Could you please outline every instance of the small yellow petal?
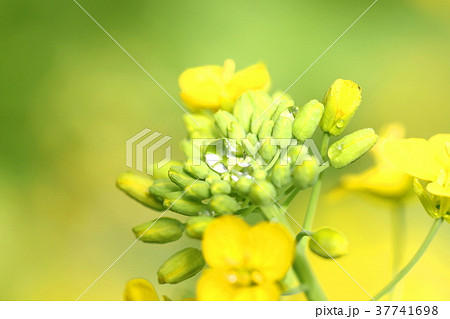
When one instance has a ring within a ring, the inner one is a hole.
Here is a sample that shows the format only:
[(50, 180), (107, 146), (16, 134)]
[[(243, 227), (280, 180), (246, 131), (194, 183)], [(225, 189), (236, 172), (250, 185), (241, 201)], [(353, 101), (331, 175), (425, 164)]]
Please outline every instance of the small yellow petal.
[(444, 197), (450, 197), (450, 186), (445, 187), (445, 186), (440, 185), (437, 183), (429, 183), (426, 188), (428, 192), (434, 195)]
[(137, 278), (138, 279), (133, 279), (128, 282), (125, 289), (124, 296), (124, 301), (159, 301), (159, 298), (157, 294), (155, 289), (151, 283), (145, 279)]
[(270, 84), (270, 76), (266, 67), (264, 63), (258, 63), (235, 73), (235, 74), (229, 83), (227, 87), (230, 93), (230, 96), (233, 96), (235, 100), (243, 93), (249, 90), (264, 90), (268, 88)]
[(433, 155), (433, 149), (431, 143), (424, 139), (414, 138), (399, 140), (391, 140), (386, 142), (383, 150), (386, 157), (399, 169), (411, 175), (420, 179), (432, 181), (436, 178), (441, 168), (439, 163)]
[(181, 96), (183, 100), (192, 110), (203, 109), (203, 108), (217, 110), (220, 106), (222, 92), (224, 89), (224, 85), (222, 75), (223, 70), (222, 66), (210, 65), (209, 66), (205, 66), (187, 69), (179, 76), (179, 85), (181, 89)]
[(430, 138), (430, 140), (429, 140), (432, 145), (434, 153), (442, 168), (446, 169), (450, 167), (450, 156), (449, 151), (447, 148), (447, 144), (450, 143), (450, 134), (437, 134)]
[(280, 296), (280, 288), (275, 283), (271, 282), (266, 282), (262, 284), (254, 286), (243, 287), (237, 290), (233, 300), (237, 301), (275, 301), (279, 300)]
[(259, 270), (266, 280), (281, 280), (284, 276), (292, 264), (294, 255), (295, 244), (293, 239), (285, 228), (279, 224), (266, 222), (262, 222), (250, 228), (248, 250), (249, 258), (247, 262), (248, 268)]
[(206, 261), (211, 267), (227, 269), (234, 267), (239, 267), (243, 265), (245, 261), (245, 257), (247, 238), (248, 232), (250, 228), (244, 220), (236, 216), (228, 215), (217, 218), (208, 226), (203, 235), (202, 247), (204, 256)]
[(196, 293), (198, 301), (222, 301), (233, 300), (237, 289), (226, 277), (230, 274), (225, 271), (216, 269), (206, 269), (202, 274), (200, 278), (197, 283), (197, 289)]

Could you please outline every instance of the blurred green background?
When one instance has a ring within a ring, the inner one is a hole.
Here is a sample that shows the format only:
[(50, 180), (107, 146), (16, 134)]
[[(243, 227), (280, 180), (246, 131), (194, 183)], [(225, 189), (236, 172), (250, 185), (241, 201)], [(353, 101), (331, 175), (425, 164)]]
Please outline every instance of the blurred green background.
[[(173, 149), (184, 136), (180, 109), (97, 25), (72, 1), (0, 1), (0, 141), (0, 300), (74, 300), (135, 240), (130, 227), (157, 217), (157, 213), (141, 206), (115, 189), (115, 177), (125, 169), (125, 141), (137, 132), (147, 127), (173, 137)], [(239, 69), (262, 60), (266, 62), (272, 77), (273, 90), (286, 88), (371, 4), (372, 0), (258, 1), (162, 1), (140, 0), (131, 1), (79, 0), (87, 11), (178, 100), (178, 76), (185, 68), (207, 64), (222, 64), (226, 58), (234, 58)], [(352, 79), (363, 87), (363, 103), (347, 131), (368, 127), (380, 128), (385, 122), (400, 121), (406, 125), (408, 136), (427, 138), (437, 133), (449, 133), (450, 67), (450, 2), (443, 0), (380, 0), (289, 92), (299, 104), (321, 96), (336, 78)], [(351, 241), (351, 253), (339, 263), (373, 295), (390, 279), (390, 205), (352, 195), (344, 202), (321, 201), (316, 226), (329, 225), (345, 232)], [(84, 300), (120, 300), (125, 282), (134, 277), (144, 277), (156, 284), (156, 268), (177, 248), (188, 244), (188, 238), (180, 242), (160, 246), (138, 243), (84, 296)], [(450, 300), (449, 255), (450, 225), (445, 224), (426, 255), (405, 280), (404, 299)], [(313, 257), (313, 262), (330, 298), (336, 300), (368, 299), (366, 295), (332, 262)], [(413, 254), (432, 222), (414, 197), (408, 203), (408, 257)], [(176, 298), (192, 296), (195, 280), (191, 279), (178, 286), (156, 286), (158, 292)], [(328, 175), (326, 189), (336, 184), (340, 174), (359, 171), (372, 164), (369, 156), (349, 168)], [(307, 193), (295, 201), (289, 210), (301, 221), (307, 198)]]

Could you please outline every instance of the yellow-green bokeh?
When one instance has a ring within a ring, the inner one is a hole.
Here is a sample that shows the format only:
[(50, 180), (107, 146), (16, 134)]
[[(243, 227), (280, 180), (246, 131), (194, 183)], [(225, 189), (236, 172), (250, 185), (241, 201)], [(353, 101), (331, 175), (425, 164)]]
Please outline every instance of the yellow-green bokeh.
[[(0, 131), (1, 137), (0, 174), (0, 300), (75, 300), (134, 240), (131, 227), (154, 218), (158, 215), (134, 202), (115, 189), (115, 177), (125, 169), (125, 141), (137, 132), (147, 127), (173, 137), (173, 146), (184, 137), (180, 109), (73, 1), (7, 1), (0, 2), (1, 47), (0, 54)], [(177, 77), (185, 68), (206, 64), (219, 64), (232, 57), (240, 68), (259, 61), (266, 62), (272, 77), (272, 89), (284, 90), (368, 7), (373, 0), (197, 1), (133, 1), (79, 0), (80, 4), (169, 92), (179, 101)], [(363, 87), (363, 102), (347, 131), (371, 126), (378, 130), (385, 123), (399, 121), (405, 124), (408, 136), (427, 138), (437, 133), (448, 133), (450, 113), (450, 41), (450, 5), (448, 1), (380, 1), (314, 65), (289, 91), (299, 104), (321, 96), (336, 78), (352, 79)], [(390, 207), (384, 203), (352, 195), (344, 201), (321, 200), (316, 226), (331, 226), (344, 232), (350, 238), (350, 254), (340, 259), (341, 265), (368, 291), (374, 295), (389, 279), (391, 257), (390, 234)], [(184, 239), (178, 243), (162, 245), (136, 244), (84, 297), (88, 300), (121, 300), (125, 282), (132, 277), (144, 277), (156, 284), (156, 268), (176, 249), (196, 241)], [(426, 255), (404, 281), (404, 299), (449, 300), (449, 225), (445, 224)], [(335, 263), (311, 256), (319, 277), (331, 300), (347, 300), (368, 298)], [(408, 203), (408, 245), (406, 255), (411, 257), (432, 222), (413, 196)], [(195, 279), (176, 286), (156, 286), (158, 292), (176, 298), (192, 296)], [(359, 171), (372, 164), (367, 157), (349, 168), (327, 175), (325, 191), (337, 184), (340, 174)], [(308, 196), (304, 193), (289, 210), (301, 221)]]

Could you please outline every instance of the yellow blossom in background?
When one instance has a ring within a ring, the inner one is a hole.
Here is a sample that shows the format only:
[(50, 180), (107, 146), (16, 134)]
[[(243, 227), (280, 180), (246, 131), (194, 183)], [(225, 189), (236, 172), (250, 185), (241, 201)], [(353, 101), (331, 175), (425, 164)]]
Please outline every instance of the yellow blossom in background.
[(267, 90), (270, 84), (270, 77), (265, 65), (261, 63), (256, 64), (239, 71), (235, 73), (235, 61), (228, 59), (224, 62), (224, 66), (212, 65), (190, 68), (184, 71), (179, 78), (179, 85), (181, 89), (181, 97), (185, 103), (189, 106), (192, 111), (197, 111), (203, 109), (209, 109), (215, 111), (221, 108), (229, 111), (238, 97), (245, 92), (249, 90)]
[(427, 183), (426, 188), (426, 193), (418, 181), (415, 182), (415, 190), (428, 213), (435, 218), (445, 216), (448, 221), (450, 221), (448, 213), (450, 209), (450, 134), (436, 134), (428, 140), (417, 138), (413, 138), (387, 142), (384, 147), (384, 152), (386, 156), (394, 165), (408, 174)]
[(159, 301), (159, 298), (157, 294), (155, 289), (151, 283), (145, 279), (140, 278), (136, 278), (129, 281), (126, 285), (124, 295), (124, 301)]
[(279, 224), (266, 222), (262, 222), (252, 227), (247, 224), (244, 220), (236, 216), (229, 215), (215, 219), (205, 231), (202, 243), (204, 257), (210, 268), (204, 271), (197, 284), (197, 300), (230, 300), (234, 301), (241, 300), (255, 301), (272, 300), (278, 300), (280, 296), (280, 289), (278, 282), (283, 278), (293, 262), (295, 245), (294, 240), (285, 228)]
[(345, 175), (342, 179), (341, 184), (344, 189), (352, 191), (360, 191), (369, 193), (373, 195), (385, 198), (399, 199), (408, 193), (411, 188), (412, 178), (407, 174), (393, 165), (385, 156), (382, 151), (384, 145), (387, 141), (400, 139), (404, 137), (405, 130), (403, 125), (399, 123), (391, 123), (382, 129), (378, 143), (374, 146), (370, 152), (376, 161), (374, 166), (358, 174), (353, 174)]

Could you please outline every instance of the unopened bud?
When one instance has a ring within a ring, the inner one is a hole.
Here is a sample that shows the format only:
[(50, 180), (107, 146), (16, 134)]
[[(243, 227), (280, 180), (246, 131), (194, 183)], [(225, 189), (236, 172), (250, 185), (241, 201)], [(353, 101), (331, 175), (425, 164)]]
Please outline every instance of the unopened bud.
[(207, 182), (198, 180), (200, 181), (195, 181), (190, 185), (186, 186), (185, 191), (186, 191), (186, 195), (192, 196), (200, 199), (201, 200), (206, 199), (211, 197), (211, 193), (210, 186)]
[(272, 184), (278, 188), (281, 188), (288, 185), (292, 183), (291, 170), (290, 166), (286, 164), (287, 165), (283, 165), (279, 163), (281, 162), (277, 162), (272, 169), (270, 177)]
[(230, 113), (226, 111), (219, 110), (214, 114), (214, 118), (217, 126), (220, 132), (223, 136), (228, 136), (228, 128), (231, 122), (237, 122), (237, 119)]
[(295, 137), (299, 140), (303, 142), (307, 139), (312, 137), (321, 119), (324, 112), (324, 105), (316, 100), (312, 100), (298, 110), (299, 111), (296, 116), (293, 125), (293, 133)]
[(233, 187), (236, 191), (242, 195), (247, 195), (250, 191), (250, 189), (255, 182), (254, 181), (254, 180), (246, 176), (241, 176), (233, 185)]
[(293, 171), (293, 177), (294, 183), (298, 188), (302, 190), (312, 186), (317, 182), (319, 175), (322, 171), (328, 167), (328, 164), (326, 164), (319, 166), (316, 159), (312, 158), (308, 160), (304, 160), (301, 165), (295, 165)]
[(194, 164), (193, 160), (192, 159), (188, 159), (184, 164), (184, 170), (192, 176), (196, 178), (202, 179), (206, 179), (208, 175), (212, 172), (204, 161), (199, 161), (199, 163)]
[(277, 139), (291, 139), (292, 137), (292, 126), (293, 118), (292, 114), (288, 111), (284, 111), (275, 121), (272, 136)]
[(180, 187), (183, 188), (191, 184), (196, 180), (189, 175), (187, 173), (182, 166), (172, 166), (169, 170), (168, 175), (171, 180)]
[(196, 216), (188, 219), (186, 223), (186, 234), (190, 237), (198, 239), (201, 239), (205, 230), (210, 223), (214, 220), (214, 217), (206, 216)]
[(234, 213), (241, 208), (240, 206), (234, 198), (224, 194), (220, 194), (218, 195), (214, 195), (209, 203), (209, 205), (210, 209), (214, 211), (215, 213), (219, 215), (226, 214), (232, 214)]
[(248, 133), (250, 130), (251, 119), (253, 111), (252, 100), (250, 95), (250, 91), (242, 94), (236, 102), (236, 103), (233, 109), (233, 114), (239, 123)]
[(211, 186), (211, 193), (215, 195), (220, 194), (229, 194), (231, 191), (231, 187), (230, 183), (222, 180), (216, 180), (215, 182), (214, 180)]
[(309, 242), (309, 248), (316, 254), (324, 258), (337, 258), (344, 255), (348, 253), (348, 241), (344, 234), (343, 234), (337, 230), (331, 228), (325, 227), (313, 233)]
[(205, 266), (205, 262), (203, 257), (201, 251), (195, 248), (189, 247), (177, 252), (162, 264), (157, 273), (158, 277), (159, 284), (166, 284), (164, 283), (175, 284), (181, 282), (192, 277), (197, 273)]
[(152, 175), (155, 180), (157, 179), (161, 179), (168, 178), (168, 173), (169, 169), (173, 166), (180, 165), (182, 165), (182, 163), (177, 161), (170, 161), (170, 162), (159, 168), (158, 169), (158, 165), (156, 162), (153, 166), (153, 175)]
[(238, 142), (242, 139), (246, 137), (246, 132), (244, 128), (237, 122), (235, 121), (236, 122), (231, 122), (228, 128), (228, 136), (229, 138), (237, 140)]
[(127, 282), (125, 289), (124, 296), (124, 301), (159, 301), (159, 298), (157, 294), (155, 289), (151, 283), (145, 279), (140, 278), (136, 278), (131, 280)]
[(155, 180), (153, 184), (150, 186), (149, 191), (154, 196), (162, 201), (164, 200), (165, 195), (169, 193), (174, 192), (181, 190), (181, 188), (170, 180), (170, 179), (166, 178), (165, 179), (161, 179)]
[(359, 106), (361, 101), (361, 88), (355, 83), (349, 80), (338, 79), (334, 82), (325, 95), (323, 102), (325, 109), (320, 125), (323, 131), (336, 136), (340, 135), (346, 127)]
[(117, 187), (126, 193), (127, 195), (146, 206), (156, 210), (162, 211), (164, 208), (162, 202), (149, 192), (149, 188), (153, 183), (153, 179), (149, 177), (140, 175), (136, 173), (132, 172), (124, 172), (119, 175), (116, 182)]
[(358, 159), (372, 148), (376, 144), (378, 137), (372, 128), (365, 129), (359, 130), (348, 135), (331, 145), (328, 151), (328, 156), (330, 160), (332, 166), (336, 168), (341, 168), (346, 166)]
[(192, 216), (196, 216), (200, 212), (206, 209), (206, 206), (199, 200), (189, 196), (180, 191), (176, 192), (169, 193), (165, 195), (165, 199), (163, 203), (166, 208), (183, 215)]
[(270, 182), (266, 181), (260, 181), (260, 182), (253, 184), (248, 195), (253, 204), (260, 206), (267, 206), (273, 204), (276, 196), (276, 190), (274, 186)]
[(149, 243), (165, 243), (175, 241), (179, 239), (182, 235), (184, 228), (183, 224), (179, 221), (172, 218), (163, 217), (137, 226), (132, 229), (136, 237), (141, 241)]
[(271, 145), (271, 139), (274, 125), (274, 121), (270, 120), (264, 120), (262, 123), (258, 132), (258, 137), (262, 145), (259, 150), (259, 153), (266, 163), (269, 163), (275, 155), (277, 150), (277, 146), (275, 145)]

